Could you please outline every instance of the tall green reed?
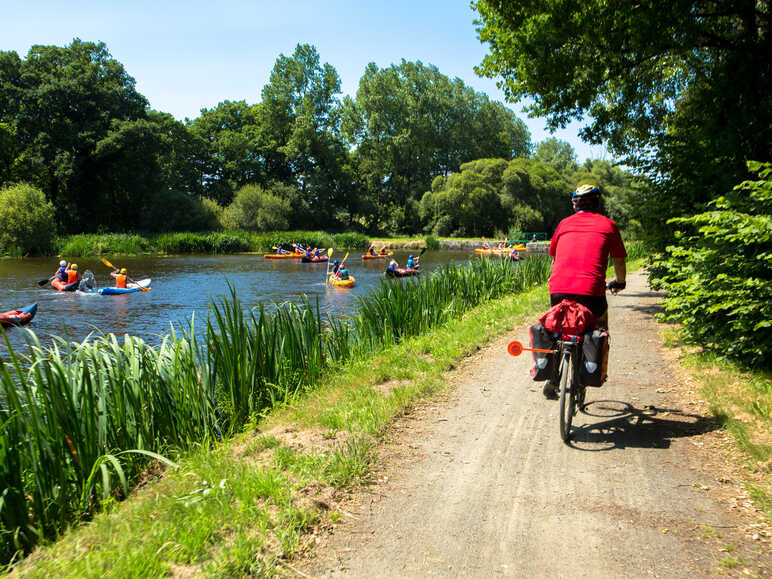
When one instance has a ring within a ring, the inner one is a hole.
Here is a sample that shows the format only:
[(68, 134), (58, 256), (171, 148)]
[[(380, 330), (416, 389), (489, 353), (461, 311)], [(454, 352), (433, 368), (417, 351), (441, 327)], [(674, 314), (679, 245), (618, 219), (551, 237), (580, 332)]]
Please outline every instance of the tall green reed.
[(27, 354), (16, 353), (6, 338), (7, 356), (0, 360), (0, 548), (0, 556), (5, 563), (30, 550), (40, 539), (55, 539), (69, 524), (89, 517), (106, 499), (123, 496), (148, 459), (176, 453), (239, 431), (249, 419), (313, 386), (343, 361), (369, 355), (405, 337), (425, 332), (487, 301), (544, 282), (549, 274), (549, 259), (530, 258), (518, 264), (480, 259), (467, 266), (448, 265), (418, 280), (385, 281), (375, 292), (359, 300), (355, 315), (345, 320), (324, 317), (306, 300), (299, 305), (284, 303), (269, 313), (263, 304), (246, 312), (232, 287), (226, 296), (211, 301), (203, 341), (198, 342), (193, 321), (184, 329), (171, 331), (157, 347), (135, 337), (107, 335), (72, 344), (56, 338), (51, 346), (45, 346), (29, 331)]

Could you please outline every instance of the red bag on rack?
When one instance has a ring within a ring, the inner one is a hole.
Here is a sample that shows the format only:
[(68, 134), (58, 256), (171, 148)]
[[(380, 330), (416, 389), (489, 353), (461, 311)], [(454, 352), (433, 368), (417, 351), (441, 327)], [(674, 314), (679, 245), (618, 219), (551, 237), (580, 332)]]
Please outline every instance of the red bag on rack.
[(552, 308), (539, 319), (541, 323), (547, 331), (564, 335), (582, 336), (586, 332), (590, 331), (596, 327), (597, 322), (593, 313), (585, 306), (574, 301), (564, 299), (558, 304)]

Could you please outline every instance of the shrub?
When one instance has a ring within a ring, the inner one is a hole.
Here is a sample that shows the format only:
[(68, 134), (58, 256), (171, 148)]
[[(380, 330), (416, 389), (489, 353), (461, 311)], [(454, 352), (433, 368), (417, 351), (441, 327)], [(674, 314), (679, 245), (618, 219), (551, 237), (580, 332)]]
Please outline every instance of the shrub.
[(57, 239), (55, 250), (58, 255), (71, 257), (94, 256), (111, 254), (116, 255), (134, 255), (151, 252), (153, 248), (150, 239), (136, 234), (79, 234)]
[(246, 185), (236, 192), (233, 201), (224, 211), (222, 217), (222, 224), (227, 229), (239, 229), (255, 231), (268, 231), (283, 230), (288, 227), (288, 218), (290, 210), (290, 202), (264, 190), (258, 185)]
[(439, 242), (436, 237), (430, 235), (425, 238), (426, 247), (431, 250), (439, 250), (441, 247)]
[(17, 255), (24, 254), (43, 254), (50, 250), (55, 233), (54, 207), (45, 197), (42, 191), (28, 184), (16, 184), (0, 190), (0, 251)]
[(652, 269), (652, 282), (655, 287), (664, 287), (668, 293), (665, 308), (665, 318), (683, 324), (686, 340), (753, 366), (768, 366), (772, 357), (772, 282), (770, 278), (772, 227), (772, 163), (748, 162), (749, 170), (759, 173), (760, 180), (743, 182), (735, 187), (733, 192), (710, 202), (713, 210), (688, 217), (675, 218), (668, 221), (682, 229), (675, 234), (679, 245), (668, 247), (666, 257), (655, 263)]

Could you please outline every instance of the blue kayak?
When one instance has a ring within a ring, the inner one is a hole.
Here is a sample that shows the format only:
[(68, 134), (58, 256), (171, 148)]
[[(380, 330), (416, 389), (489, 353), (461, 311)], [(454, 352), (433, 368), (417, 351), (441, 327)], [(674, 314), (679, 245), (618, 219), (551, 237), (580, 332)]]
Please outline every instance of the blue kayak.
[(149, 288), (151, 281), (150, 277), (134, 283), (129, 283), (126, 288), (112, 287), (107, 287), (96, 290), (96, 293), (103, 295), (119, 295), (138, 292), (142, 290), (142, 288)]

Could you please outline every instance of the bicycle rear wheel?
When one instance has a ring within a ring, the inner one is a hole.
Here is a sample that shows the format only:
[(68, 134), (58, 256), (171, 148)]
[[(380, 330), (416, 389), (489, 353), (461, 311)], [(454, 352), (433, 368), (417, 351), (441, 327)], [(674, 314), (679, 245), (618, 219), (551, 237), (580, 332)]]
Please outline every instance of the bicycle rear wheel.
[(576, 385), (574, 381), (573, 352), (567, 352), (562, 355), (560, 366), (560, 431), (561, 439), (565, 442), (569, 440), (572, 420), (575, 412), (576, 398)]

